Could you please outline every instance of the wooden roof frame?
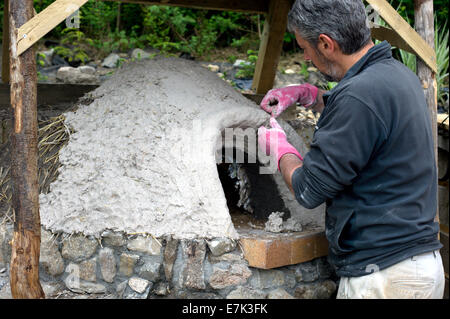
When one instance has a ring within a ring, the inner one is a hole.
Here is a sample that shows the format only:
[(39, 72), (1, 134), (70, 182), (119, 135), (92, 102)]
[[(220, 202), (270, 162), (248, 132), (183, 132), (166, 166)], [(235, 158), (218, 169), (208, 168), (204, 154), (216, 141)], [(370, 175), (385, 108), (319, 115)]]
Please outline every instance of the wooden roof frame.
[[(10, 272), (11, 291), (13, 298), (44, 298), (45, 296), (39, 281), (40, 219), (39, 214), (37, 172), (37, 105), (36, 100), (37, 82), (34, 50), (28, 50), (35, 43), (57, 25), (85, 4), (88, 0), (56, 0), (39, 14), (33, 14), (33, 0), (5, 0), (5, 18), (3, 44), (3, 67), (2, 78), (5, 83), (10, 82), (11, 105), (14, 113), (11, 137), (12, 178), (13, 188), (13, 208), (15, 213)], [(434, 30), (429, 30), (433, 23), (433, 2), (429, 0), (415, 0), (416, 25), (420, 25), (423, 38), (392, 8), (386, 0), (366, 0), (387, 23), (391, 28), (378, 28), (372, 30), (372, 35), (379, 40), (388, 40), (391, 44), (412, 52), (419, 57), (417, 68), (419, 78), (422, 82), (432, 120), (435, 156), (437, 162), (436, 93), (436, 56), (433, 48)], [(176, 0), (124, 0), (121, 2), (168, 5), (210, 9), (263, 13), (267, 14), (253, 82), (256, 93), (265, 94), (273, 85), (287, 22), (287, 14), (294, 0)], [(15, 20), (20, 27), (16, 28)], [(437, 213), (435, 220), (439, 221)]]
[[(241, 12), (261, 13), (269, 15), (264, 28), (258, 60), (254, 77), (254, 88), (257, 94), (265, 94), (273, 85), (279, 57), (282, 48), (283, 32), (287, 23), (287, 14), (294, 1), (290, 0), (273, 1), (267, 0), (249, 0), (245, 1), (237, 0), (150, 0), (108, 0), (113, 1), (154, 5), (167, 5), (207, 9), (236, 11)], [(414, 54), (424, 61), (433, 71), (437, 73), (436, 56), (435, 51), (426, 42), (395, 10), (386, 0), (366, 0), (373, 8), (387, 23), (391, 28), (373, 25), (372, 36), (379, 40), (388, 40), (391, 44)], [(17, 29), (17, 40), (18, 54), (20, 55), (59, 24), (85, 4), (89, 0), (55, 0), (52, 4)], [(4, 73), (3, 79), (7, 78)]]

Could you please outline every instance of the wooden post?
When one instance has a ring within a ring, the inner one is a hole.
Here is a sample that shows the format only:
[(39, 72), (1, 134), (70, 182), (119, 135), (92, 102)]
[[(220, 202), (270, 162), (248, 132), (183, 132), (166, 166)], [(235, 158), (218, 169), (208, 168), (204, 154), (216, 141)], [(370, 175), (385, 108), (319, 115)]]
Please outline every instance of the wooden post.
[[(421, 81), (427, 103), (432, 125), (432, 132), (434, 144), (435, 162), (438, 168), (438, 145), (437, 122), (437, 87), (436, 74), (425, 63), (422, 59), (418, 58), (416, 71), (420, 81)], [(433, 4), (433, 0), (414, 0), (415, 18), (415, 28), (417, 32), (427, 43), (431, 48), (435, 49), (434, 40), (434, 25)], [(439, 218), (438, 207), (437, 209), (435, 221), (439, 222)], [(438, 203), (438, 195), (436, 195), (436, 200)]]
[(11, 104), (13, 111), (13, 119), (11, 137), (11, 174), (13, 191), (12, 202), (15, 216), (10, 269), (10, 285), (13, 298), (44, 298), (45, 296), (39, 281), (40, 227), (38, 192), (38, 150), (37, 146), (38, 138), (37, 113), (37, 75), (34, 46), (29, 48), (19, 57), (17, 47), (17, 29), (26, 22), (33, 17), (33, 0), (15, 0), (9, 2), (10, 24), (10, 90)]
[(287, 24), (287, 16), (292, 4), (292, 2), (288, 0), (270, 0), (269, 11), (265, 21), (262, 37), (259, 50), (258, 59), (256, 64), (252, 88), (256, 90), (255, 94), (264, 94), (273, 87), (280, 55), (282, 50), (283, 42)]
[(5, 83), (9, 83), (9, 45), (10, 47), (9, 40), (9, 18), (8, 20), (9, 14), (9, 0), (4, 0), (3, 19), (3, 28), (2, 51), (2, 82)]

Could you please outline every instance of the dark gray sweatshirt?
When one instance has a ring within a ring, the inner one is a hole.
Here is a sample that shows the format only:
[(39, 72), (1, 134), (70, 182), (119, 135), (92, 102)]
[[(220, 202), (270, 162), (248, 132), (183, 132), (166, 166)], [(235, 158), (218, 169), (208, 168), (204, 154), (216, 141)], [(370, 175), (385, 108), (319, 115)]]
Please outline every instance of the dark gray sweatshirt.
[(293, 186), (297, 200), (305, 207), (313, 208), (326, 201), (326, 236), (329, 242), (329, 262), (335, 267), (337, 275), (350, 277), (366, 275), (374, 269), (383, 269), (414, 255), (442, 248), (437, 238), (439, 227), (434, 221), (437, 205), (437, 176), (430, 119), (422, 87), (416, 75), (392, 57), (390, 45), (386, 41), (371, 48), (346, 74), (336, 87), (324, 95), (325, 108), (317, 124), (310, 150), (305, 156), (303, 166), (295, 171), (292, 177)]

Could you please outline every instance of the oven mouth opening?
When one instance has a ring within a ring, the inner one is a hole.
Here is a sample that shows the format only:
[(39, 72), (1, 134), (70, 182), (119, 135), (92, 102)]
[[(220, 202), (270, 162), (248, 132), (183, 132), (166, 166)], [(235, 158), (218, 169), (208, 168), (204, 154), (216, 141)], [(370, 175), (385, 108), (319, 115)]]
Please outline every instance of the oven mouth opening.
[[(249, 228), (264, 229), (265, 225), (270, 215), (275, 212), (283, 212), (283, 220), (287, 220), (291, 215), (282, 198), (279, 192), (276, 182), (271, 174), (260, 174), (260, 168), (262, 165), (257, 159), (255, 163), (249, 163), (248, 154), (244, 151), (244, 159), (243, 163), (236, 163), (236, 148), (233, 148), (233, 154), (232, 159), (223, 155), (221, 162), (217, 164), (217, 168), (220, 181), (222, 185), (228, 208), (234, 227), (238, 230), (244, 228)], [(226, 154), (224, 147), (221, 154)], [(230, 156), (231, 154), (230, 149), (228, 151)]]

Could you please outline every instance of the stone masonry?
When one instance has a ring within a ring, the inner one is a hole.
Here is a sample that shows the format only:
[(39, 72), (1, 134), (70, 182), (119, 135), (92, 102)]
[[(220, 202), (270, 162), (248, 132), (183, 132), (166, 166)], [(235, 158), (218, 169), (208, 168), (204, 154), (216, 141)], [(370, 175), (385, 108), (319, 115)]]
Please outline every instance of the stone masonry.
[[(268, 298), (273, 299), (325, 299), (334, 297), (336, 289), (336, 278), (325, 257), (299, 264), (266, 270), (249, 267), (237, 242), (226, 238), (183, 240), (168, 238), (156, 238), (143, 234), (128, 235), (106, 230), (99, 239), (80, 235), (54, 234), (42, 228), (40, 264), (40, 277), (48, 298), (56, 297), (57, 290), (49, 287), (59, 287), (76, 295), (98, 298), (107, 295), (113, 298), (134, 299), (169, 298), (236, 299)], [(11, 251), (10, 243), (13, 227), (3, 224), (0, 229), (0, 298), (10, 298), (9, 285), (9, 262)]]

